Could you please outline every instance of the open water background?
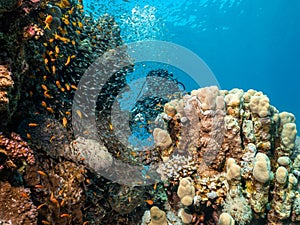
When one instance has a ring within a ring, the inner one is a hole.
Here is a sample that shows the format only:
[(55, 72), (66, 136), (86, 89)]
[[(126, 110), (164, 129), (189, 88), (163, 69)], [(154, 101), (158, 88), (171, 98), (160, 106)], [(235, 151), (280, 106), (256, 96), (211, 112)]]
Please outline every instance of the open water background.
[[(88, 13), (92, 14), (96, 17), (104, 13), (112, 14), (121, 26), (123, 39), (127, 42), (154, 39), (169, 41), (183, 46), (190, 49), (204, 60), (216, 76), (222, 89), (240, 88), (245, 90), (252, 89), (263, 91), (270, 99), (271, 104), (275, 106), (278, 110), (291, 112), (296, 115), (298, 127), (300, 127), (300, 93), (299, 89), (300, 81), (300, 1), (296, 0), (174, 0), (153, 0), (145, 1), (131, 0), (127, 1), (117, 0), (94, 0), (84, 2)], [(196, 87), (185, 84), (188, 90)], [(184, 83), (184, 76), (180, 76), (180, 81)]]

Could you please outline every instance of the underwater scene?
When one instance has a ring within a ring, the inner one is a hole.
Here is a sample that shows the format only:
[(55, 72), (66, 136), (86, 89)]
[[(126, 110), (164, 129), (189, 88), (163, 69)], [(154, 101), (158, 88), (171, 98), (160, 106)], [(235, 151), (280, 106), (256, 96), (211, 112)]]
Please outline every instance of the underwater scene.
[(263, 225), (300, 225), (300, 137), (296, 135), (300, 114), (299, 96), (300, 72), (300, 2), (296, 0), (164, 0), (0, 0), (0, 225)]

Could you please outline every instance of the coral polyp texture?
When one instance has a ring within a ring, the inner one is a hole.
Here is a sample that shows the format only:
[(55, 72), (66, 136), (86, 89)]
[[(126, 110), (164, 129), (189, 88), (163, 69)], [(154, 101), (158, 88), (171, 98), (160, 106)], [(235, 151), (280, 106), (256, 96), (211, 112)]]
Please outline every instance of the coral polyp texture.
[[(159, 150), (164, 153), (164, 164), (157, 168), (163, 180), (178, 188), (177, 194), (181, 201), (181, 211), (188, 207), (181, 215), (202, 215), (209, 225), (217, 223), (217, 216), (220, 212), (224, 212), (219, 219), (219, 224), (250, 224), (256, 220), (263, 220), (267, 224), (296, 224), (300, 222), (299, 217), (299, 156), (293, 154), (296, 150), (295, 143), (297, 133), (294, 114), (284, 112), (279, 112), (270, 102), (267, 96), (260, 92), (254, 90), (244, 91), (240, 89), (235, 89), (228, 91), (213, 86), (195, 90), (181, 98), (175, 99), (165, 105), (162, 117), (165, 121), (164, 137), (170, 136), (172, 144), (164, 145), (158, 145)], [(183, 201), (184, 197), (182, 190), (186, 190), (187, 201)], [(185, 165), (179, 165), (184, 157)], [(153, 133), (155, 139), (158, 132)], [(194, 193), (189, 185), (193, 185)]]

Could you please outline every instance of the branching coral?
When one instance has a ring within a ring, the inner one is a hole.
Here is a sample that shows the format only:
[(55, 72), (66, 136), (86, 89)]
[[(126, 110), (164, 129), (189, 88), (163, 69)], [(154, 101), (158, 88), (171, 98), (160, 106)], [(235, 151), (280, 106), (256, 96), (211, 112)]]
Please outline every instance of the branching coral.
[(6, 161), (7, 162), (3, 162), (2, 166), (7, 167), (17, 167), (17, 163), (19, 167), (26, 163), (31, 165), (35, 163), (35, 160), (33, 152), (26, 142), (22, 140), (20, 136), (19, 135), (15, 133), (11, 133), (10, 137), (9, 138), (5, 137), (1, 132), (0, 135), (0, 149), (2, 153), (3, 154), (7, 156)]
[(178, 181), (180, 177), (184, 177), (193, 174), (196, 170), (195, 166), (193, 166), (192, 156), (189, 156), (173, 155), (173, 156), (169, 158), (169, 160), (164, 163), (159, 164), (157, 171), (161, 176), (161, 179), (164, 180), (172, 179)]

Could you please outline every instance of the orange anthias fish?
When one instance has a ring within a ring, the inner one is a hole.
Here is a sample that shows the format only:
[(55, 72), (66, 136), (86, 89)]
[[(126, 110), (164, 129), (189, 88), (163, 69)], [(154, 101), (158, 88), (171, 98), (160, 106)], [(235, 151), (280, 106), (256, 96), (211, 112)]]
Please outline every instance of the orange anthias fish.
[(52, 23), (53, 17), (50, 15), (48, 15), (45, 19), (44, 24), (45, 22), (45, 28), (43, 29), (47, 29), (51, 30), (50, 27), (51, 21)]

